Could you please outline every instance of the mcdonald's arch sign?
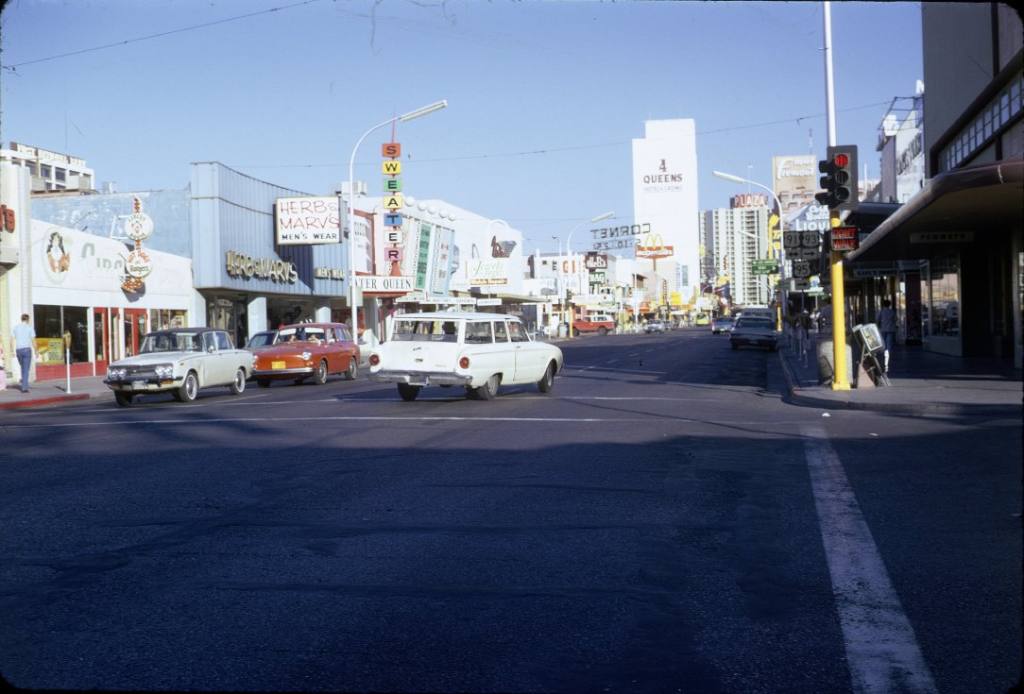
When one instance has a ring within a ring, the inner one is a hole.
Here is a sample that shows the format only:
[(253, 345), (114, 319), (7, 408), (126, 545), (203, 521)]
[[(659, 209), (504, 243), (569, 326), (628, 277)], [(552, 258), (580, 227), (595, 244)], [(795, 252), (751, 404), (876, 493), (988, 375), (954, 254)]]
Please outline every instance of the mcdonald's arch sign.
[(660, 234), (651, 233), (645, 236), (640, 243), (635, 246), (635, 258), (657, 259), (670, 257), (674, 255), (674, 247), (664, 245), (664, 241)]

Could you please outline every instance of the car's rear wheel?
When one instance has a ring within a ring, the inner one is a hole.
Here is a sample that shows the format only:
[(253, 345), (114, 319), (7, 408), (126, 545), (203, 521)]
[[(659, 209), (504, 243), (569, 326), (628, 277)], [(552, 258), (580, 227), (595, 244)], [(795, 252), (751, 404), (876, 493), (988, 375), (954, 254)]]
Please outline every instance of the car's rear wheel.
[(182, 385), (176, 392), (179, 401), (184, 402), (192, 402), (196, 399), (198, 392), (198, 379), (195, 371), (190, 371), (186, 376)]
[(602, 327), (598, 329), (598, 333), (602, 336), (607, 335), (608, 331), (608, 329), (604, 327)]
[(257, 385), (262, 388), (269, 388), (271, 384), (269, 379), (257, 379)]
[(358, 366), (357, 361), (354, 357), (350, 357), (349, 364), (344, 377), (348, 380), (356, 380), (358, 373)]
[(115, 391), (114, 396), (116, 404), (121, 407), (129, 407), (133, 404), (134, 396), (132, 393), (127, 393)]
[(321, 360), (318, 365), (314, 373), (314, 383), (317, 385), (323, 385), (327, 382), (328, 374), (328, 368), (326, 360)]
[(399, 383), (397, 386), (399, 394), (403, 401), (408, 401), (406, 402), (414, 401), (417, 397), (421, 388), (422, 387), (403, 383)]
[(480, 400), (493, 400), (497, 395), (500, 384), (500, 378), (498, 374), (494, 374), (483, 385), (476, 389), (476, 392)]
[(239, 395), (244, 392), (246, 385), (246, 375), (244, 369), (240, 368), (236, 372), (235, 378), (230, 387), (232, 394)]
[(553, 387), (553, 381), (556, 367), (554, 363), (551, 363), (546, 370), (544, 375), (537, 384), (539, 391), (543, 393), (550, 393)]

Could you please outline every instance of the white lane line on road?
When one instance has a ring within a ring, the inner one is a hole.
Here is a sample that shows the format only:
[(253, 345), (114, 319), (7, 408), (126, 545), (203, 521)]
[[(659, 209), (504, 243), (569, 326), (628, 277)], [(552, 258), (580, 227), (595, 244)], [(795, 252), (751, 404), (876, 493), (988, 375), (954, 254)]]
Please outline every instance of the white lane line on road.
[(0, 432), (15, 429), (32, 429), (106, 426), (110, 424), (186, 424), (199, 425), (223, 423), (248, 423), (304, 421), (453, 421), (571, 423), (647, 422), (650, 418), (562, 418), (540, 417), (470, 417), (448, 416), (354, 416), (285, 417), (255, 417), (184, 419), (128, 419), (114, 421), (11, 425), (0, 425)]
[(906, 616), (871, 533), (864, 519), (841, 462), (822, 428), (818, 426), (804, 426), (805, 453), (847, 656), (854, 692), (877, 693), (897, 691), (904, 692), (937, 692), (934, 680), (921, 652), (912, 626)]
[[(665, 375), (667, 372), (662, 371), (629, 369), (591, 366), (582, 369), (576, 369), (580, 371), (585, 371), (596, 368), (600, 368), (603, 371), (614, 373), (639, 374), (654, 375)], [(570, 368), (565, 370), (568, 371), (573, 370)]]

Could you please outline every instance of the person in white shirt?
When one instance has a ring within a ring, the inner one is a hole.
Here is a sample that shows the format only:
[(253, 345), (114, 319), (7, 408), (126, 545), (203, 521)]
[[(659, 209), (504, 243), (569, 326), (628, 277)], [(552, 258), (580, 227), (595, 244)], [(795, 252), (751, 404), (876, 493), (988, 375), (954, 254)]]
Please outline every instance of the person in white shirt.
[(22, 314), (20, 323), (13, 328), (12, 335), (16, 357), (20, 367), (21, 375), (20, 389), (24, 393), (29, 393), (29, 377), (34, 349), (35, 332), (29, 321), (29, 314)]

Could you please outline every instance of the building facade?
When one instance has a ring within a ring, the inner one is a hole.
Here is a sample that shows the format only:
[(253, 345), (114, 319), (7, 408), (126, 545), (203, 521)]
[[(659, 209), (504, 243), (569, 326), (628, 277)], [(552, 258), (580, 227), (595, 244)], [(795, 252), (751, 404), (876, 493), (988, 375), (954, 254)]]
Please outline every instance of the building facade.
[(1020, 368), (1024, 351), (1022, 339), (1022, 297), (1024, 201), (1024, 28), (1015, 9), (1003, 3), (922, 3), (924, 82), (928, 88), (923, 110), (923, 146), (926, 183), (922, 189), (882, 222), (849, 257), (854, 263), (890, 264), (896, 271), (878, 282), (862, 309), (868, 319), (875, 313), (878, 298), (894, 298), (907, 334), (919, 331), (926, 349), (960, 356), (992, 357)]
[[(644, 246), (668, 246), (672, 248), (670, 260), (678, 263), (682, 269), (678, 276), (686, 283), (670, 288), (688, 299), (698, 296), (700, 285), (700, 234), (698, 216), (697, 160), (695, 130), (695, 122), (691, 119), (645, 121), (645, 137), (632, 142), (633, 162), (634, 223), (650, 225), (650, 234), (635, 243)], [(673, 273), (669, 281), (675, 285), (677, 275)]]
[(877, 149), (880, 157), (880, 178), (879, 185), (869, 199), (873, 201), (891, 203), (905, 203), (923, 187), (925, 178), (925, 165), (923, 133), (924, 84), (919, 80), (915, 97), (894, 99), (879, 127)]
[(29, 173), (32, 193), (58, 192), (71, 190), (88, 191), (94, 189), (94, 173), (81, 158), (11, 141), (9, 145), (10, 160), (13, 165), (25, 167)]
[(711, 242), (711, 252), (716, 270), (716, 284), (721, 286), (727, 283), (730, 302), (735, 305), (767, 305), (771, 299), (774, 275), (754, 275), (752, 261), (769, 257), (768, 221), (770, 212), (766, 197), (760, 206), (721, 208), (706, 211), (704, 224)]

